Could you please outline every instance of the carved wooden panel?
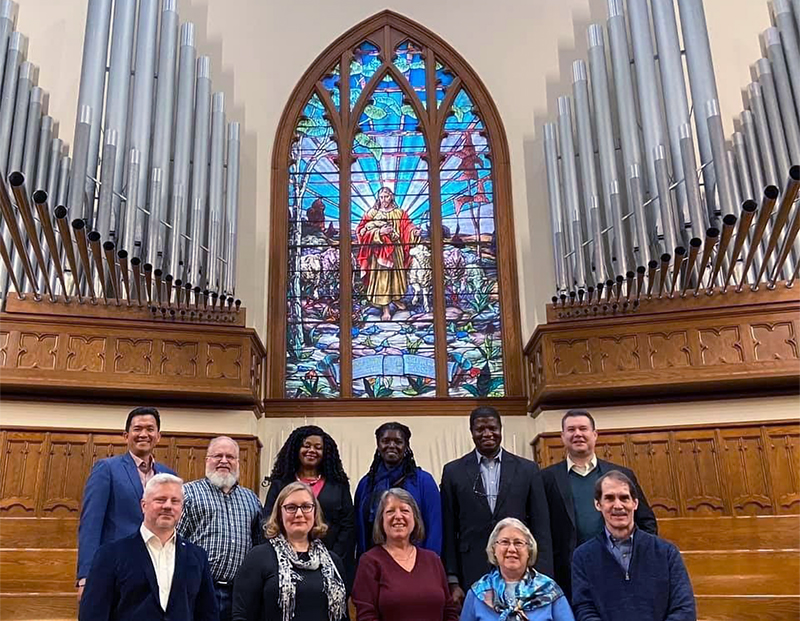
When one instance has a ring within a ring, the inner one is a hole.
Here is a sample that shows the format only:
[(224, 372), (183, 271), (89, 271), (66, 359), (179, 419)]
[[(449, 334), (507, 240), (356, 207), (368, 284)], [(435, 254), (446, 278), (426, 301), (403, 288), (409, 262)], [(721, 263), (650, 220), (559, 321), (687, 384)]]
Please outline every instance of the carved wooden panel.
[(0, 314), (3, 330), (0, 334), (0, 392), (17, 394), (36, 399), (44, 395), (75, 398), (88, 402), (107, 401), (109, 397), (129, 400), (133, 397), (155, 403), (169, 400), (172, 404), (215, 403), (239, 410), (242, 406), (263, 412), (264, 364), (265, 352), (254, 330), (236, 325), (188, 323), (60, 316), (47, 306), (47, 314), (8, 312)]
[(19, 348), (17, 354), (17, 358), (16, 367), (24, 369), (34, 369), (51, 370), (55, 368), (58, 343), (59, 339), (58, 335), (45, 333), (26, 332), (19, 335)]
[(796, 426), (786, 426), (785, 427), (765, 428), (763, 432), (765, 443), (765, 449), (774, 499), (777, 513), (796, 513), (800, 511), (800, 435)]
[[(83, 487), (95, 460), (123, 453), (128, 449), (121, 433), (31, 429), (5, 428), (0, 433), (0, 517), (74, 517), (79, 516)], [(205, 453), (212, 434), (192, 434), (164, 433), (155, 453), (156, 459), (172, 467), (186, 482), (205, 476)], [(240, 482), (257, 492), (260, 479), (260, 444), (257, 438), (250, 436), (233, 436), (240, 446)]]
[(22, 516), (34, 516), (37, 512), (38, 493), (45, 439), (43, 434), (10, 431), (4, 435), (2, 448), (0, 446), (2, 480), (0, 484), (0, 513), (7, 515)]
[[(773, 422), (648, 429), (644, 431), (620, 430), (600, 430), (596, 452), (598, 457), (632, 468), (657, 517), (686, 517), (800, 514), (800, 423)], [(548, 432), (537, 437), (533, 443), (534, 457), (542, 468), (564, 459), (564, 450), (558, 432)]]
[(701, 361), (703, 365), (729, 364), (740, 364), (744, 362), (743, 346), (738, 326), (728, 326), (727, 327), (700, 329), (698, 333), (701, 353)]
[(580, 306), (554, 309), (548, 305), (548, 323), (538, 326), (525, 348), (530, 373), (528, 410), (535, 413), (543, 409), (648, 402), (660, 398), (693, 400), (699, 397), (781, 393), (800, 390), (800, 361), (797, 336), (800, 329), (800, 289), (763, 289), (755, 292), (721, 294), (643, 302), (637, 313), (585, 316)]
[(724, 459), (727, 470), (733, 513), (737, 515), (748, 515), (771, 514), (775, 512), (769, 489), (770, 481), (768, 465), (765, 455), (761, 431), (758, 427), (745, 430), (738, 429), (720, 431), (724, 448)]
[(719, 451), (716, 434), (713, 430), (676, 431), (674, 435), (675, 441), (678, 478), (683, 500), (685, 514), (690, 517), (724, 515), (725, 510), (720, 469)]
[(180, 376), (192, 378), (197, 377), (197, 361), (199, 346), (197, 342), (184, 342), (178, 341), (166, 340), (162, 342), (160, 374), (166, 376)]
[(790, 360), (798, 358), (797, 343), (793, 324), (789, 321), (781, 322), (752, 324), (751, 329), (755, 345), (755, 357), (756, 361), (777, 360)]
[(627, 465), (635, 472), (638, 480), (648, 499), (650, 505), (659, 515), (670, 516), (677, 516), (680, 512), (680, 502), (670, 437), (660, 433), (638, 433), (628, 435), (628, 441), (632, 447), (630, 460)]
[(95, 337), (75, 335), (70, 335), (68, 343), (67, 363), (66, 367), (68, 371), (93, 372), (105, 372), (106, 362), (105, 352), (107, 340), (105, 337)]

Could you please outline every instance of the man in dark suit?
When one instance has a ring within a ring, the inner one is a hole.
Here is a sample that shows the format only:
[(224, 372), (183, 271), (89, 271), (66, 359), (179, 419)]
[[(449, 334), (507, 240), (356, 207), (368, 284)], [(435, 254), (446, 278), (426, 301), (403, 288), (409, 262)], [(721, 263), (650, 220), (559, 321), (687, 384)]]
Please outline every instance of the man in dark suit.
[(154, 460), (153, 450), (160, 439), (160, 416), (158, 410), (152, 407), (137, 407), (128, 414), (124, 435), (128, 450), (124, 454), (100, 460), (95, 463), (84, 488), (78, 534), (78, 563), (77, 567), (78, 595), (80, 600), (93, 557), (101, 545), (134, 533), (142, 522), (141, 501), (145, 484), (158, 473), (176, 474), (170, 469)]
[(164, 621), (168, 619), (184, 621), (219, 621), (218, 608), (206, 552), (176, 534), (176, 525), (181, 515), (183, 503), (183, 481), (174, 475), (163, 473), (155, 476), (147, 483), (141, 503), (143, 521), (138, 530), (129, 536), (101, 546), (93, 560), (80, 606), (79, 621)]
[(640, 530), (657, 535), (656, 519), (632, 471), (614, 463), (597, 459), (595, 449), (598, 436), (594, 419), (587, 410), (570, 410), (563, 416), (561, 437), (567, 454), (565, 459), (544, 469), (542, 475), (550, 516), (555, 573), (554, 578), (570, 600), (572, 598), (571, 571), (573, 553), (576, 547), (603, 532), (603, 517), (595, 508), (594, 491), (597, 480), (605, 473), (614, 470), (622, 472), (634, 483), (639, 500), (634, 519)]
[(536, 569), (552, 576), (552, 558), (549, 515), (539, 470), (535, 463), (501, 449), (502, 427), (500, 416), (495, 408), (483, 406), (475, 409), (470, 415), (470, 429), (476, 450), (445, 465), (441, 481), (443, 524), (443, 559), (453, 597), (460, 606), (465, 591), (489, 570), (486, 551), (486, 546), (493, 527), (503, 518), (514, 517), (522, 521), (531, 529), (538, 546)]

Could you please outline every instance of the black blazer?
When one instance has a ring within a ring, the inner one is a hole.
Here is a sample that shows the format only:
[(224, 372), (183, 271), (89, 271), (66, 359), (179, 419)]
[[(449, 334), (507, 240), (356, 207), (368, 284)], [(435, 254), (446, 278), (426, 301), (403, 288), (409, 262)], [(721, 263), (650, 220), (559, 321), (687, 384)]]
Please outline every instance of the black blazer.
[(102, 546), (95, 555), (87, 579), (85, 590), (81, 599), (79, 617), (80, 621), (165, 621), (169, 619), (187, 621), (218, 621), (219, 617), (215, 591), (205, 551), (177, 535), (173, 578), (166, 612), (161, 608), (157, 581), (154, 568), (141, 533), (137, 530), (134, 534)]
[(552, 557), (549, 514), (538, 466), (533, 462), (503, 450), (498, 495), (494, 512), (491, 511), (486, 497), (475, 450), (445, 465), (441, 481), (443, 525), (443, 561), (448, 576), (456, 576), (461, 586), (465, 591), (489, 570), (486, 547), (492, 529), (502, 518), (515, 517), (528, 526), (537, 542), (538, 554), (535, 566), (542, 573), (552, 575)]
[[(318, 499), (323, 511), (324, 519), (328, 527), (328, 531), (322, 540), (326, 547), (341, 558), (348, 576), (352, 575), (354, 567), (355, 535), (355, 517), (353, 503), (349, 485), (326, 480)], [(270, 484), (264, 507), (264, 519), (268, 519), (278, 495), (281, 490), (296, 479), (278, 480)]]
[[(570, 600), (571, 598), (571, 568), (572, 556), (577, 544), (577, 532), (575, 526), (574, 503), (565, 459), (544, 469), (541, 473), (550, 513), (555, 579)], [(597, 467), (601, 475), (611, 470), (618, 470), (630, 478), (636, 487), (639, 495), (639, 505), (635, 515), (635, 523), (641, 530), (657, 535), (657, 524), (655, 516), (633, 472), (629, 469), (611, 462), (597, 459)]]

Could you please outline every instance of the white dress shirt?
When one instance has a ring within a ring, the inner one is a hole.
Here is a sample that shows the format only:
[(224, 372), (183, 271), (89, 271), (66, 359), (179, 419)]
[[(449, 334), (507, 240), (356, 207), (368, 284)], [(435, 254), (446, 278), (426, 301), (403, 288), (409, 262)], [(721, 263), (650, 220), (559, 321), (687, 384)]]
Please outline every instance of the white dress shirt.
[(585, 467), (582, 467), (571, 460), (568, 454), (566, 458), (567, 470), (568, 473), (573, 470), (580, 476), (586, 476), (596, 469), (598, 463), (596, 455), (593, 454), (590, 460)]
[(151, 532), (143, 523), (140, 527), (140, 531), (153, 564), (159, 591), (159, 598), (162, 609), (166, 611), (168, 603), (175, 567), (176, 535), (174, 531), (169, 540), (163, 546), (157, 535)]

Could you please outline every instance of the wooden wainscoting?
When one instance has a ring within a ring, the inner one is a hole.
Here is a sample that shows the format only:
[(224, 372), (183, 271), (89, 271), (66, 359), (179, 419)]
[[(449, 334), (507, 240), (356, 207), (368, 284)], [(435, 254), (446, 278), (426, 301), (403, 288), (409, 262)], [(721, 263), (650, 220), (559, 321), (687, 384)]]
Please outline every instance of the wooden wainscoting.
[[(74, 587), (77, 556), (77, 525), (84, 484), (95, 460), (123, 453), (127, 448), (119, 431), (55, 430), (37, 428), (1, 427), (0, 432), (0, 608), (2, 619), (75, 619), (77, 615), (76, 591)], [(186, 481), (204, 477), (205, 452), (209, 441), (215, 434), (164, 433), (155, 454), (158, 460), (170, 466)], [(257, 492), (260, 479), (259, 465), (261, 444), (256, 437), (233, 435), (240, 446), (241, 483)]]
[[(800, 618), (800, 423), (789, 421), (774, 422), (602, 431), (596, 449), (598, 457), (629, 467), (634, 471), (659, 521), (660, 535), (678, 544), (692, 580), (698, 608), (698, 618), (707, 621), (783, 621)], [(563, 448), (558, 432), (539, 435), (533, 443), (536, 460), (545, 467), (563, 459)]]

